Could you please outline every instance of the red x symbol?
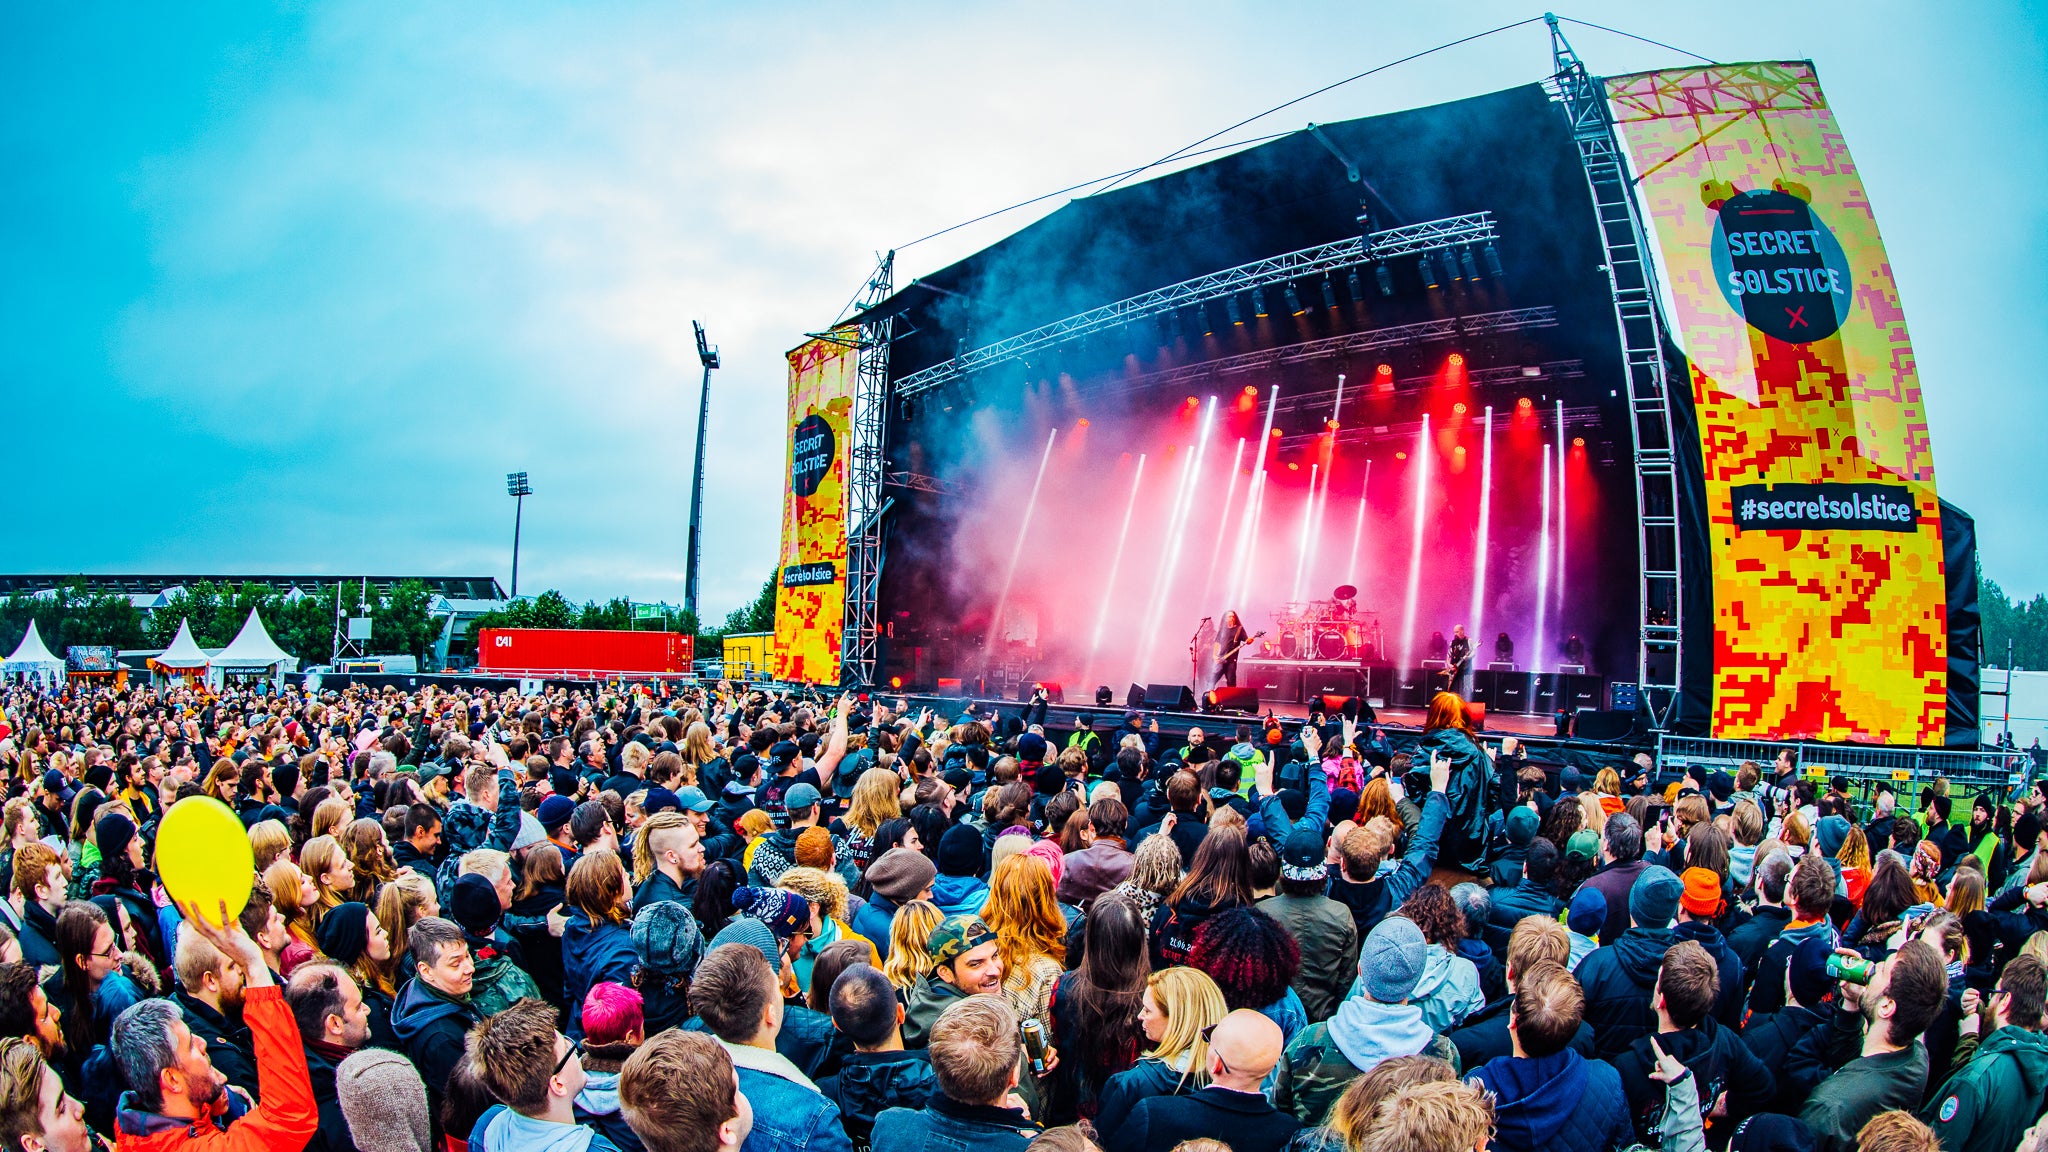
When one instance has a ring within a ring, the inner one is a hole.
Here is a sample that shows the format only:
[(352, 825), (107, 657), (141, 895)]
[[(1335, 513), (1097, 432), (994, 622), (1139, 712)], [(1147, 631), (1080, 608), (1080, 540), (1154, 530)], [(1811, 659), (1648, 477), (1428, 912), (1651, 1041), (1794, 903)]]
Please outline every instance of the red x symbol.
[(1788, 328), (1799, 326), (1810, 326), (1803, 318), (1804, 305), (1796, 308), (1788, 307), (1784, 308), (1788, 315)]

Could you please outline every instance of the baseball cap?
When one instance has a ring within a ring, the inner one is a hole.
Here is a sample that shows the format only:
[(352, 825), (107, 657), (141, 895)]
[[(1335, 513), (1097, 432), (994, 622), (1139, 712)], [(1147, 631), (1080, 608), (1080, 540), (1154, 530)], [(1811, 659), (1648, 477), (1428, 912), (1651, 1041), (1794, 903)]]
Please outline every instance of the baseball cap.
[(655, 787), (647, 790), (642, 805), (643, 813), (650, 817), (661, 812), (680, 808), (678, 794), (666, 788)]
[(983, 945), (996, 942), (997, 938), (979, 916), (956, 914), (945, 919), (933, 932), (927, 941), (927, 952), (934, 962), (941, 964), (950, 963), (959, 956)]
[(821, 797), (818, 789), (807, 783), (798, 783), (789, 787), (784, 793), (783, 801), (785, 810), (792, 811), (806, 808), (819, 804)]
[(698, 786), (691, 785), (683, 788), (675, 793), (675, 799), (678, 807), (694, 812), (701, 813), (711, 810), (713, 804)]
[(778, 765), (786, 764), (794, 760), (799, 753), (799, 748), (796, 743), (789, 741), (781, 741), (772, 746), (769, 754), (771, 763)]
[(1600, 848), (1600, 839), (1598, 834), (1588, 829), (1582, 829), (1572, 834), (1567, 842), (1565, 855), (1570, 859), (1589, 860), (1597, 859)]
[(1294, 829), (1288, 836), (1283, 849), (1281, 873), (1284, 879), (1298, 881), (1314, 881), (1323, 879), (1327, 876), (1326, 854), (1320, 831), (1305, 824)]

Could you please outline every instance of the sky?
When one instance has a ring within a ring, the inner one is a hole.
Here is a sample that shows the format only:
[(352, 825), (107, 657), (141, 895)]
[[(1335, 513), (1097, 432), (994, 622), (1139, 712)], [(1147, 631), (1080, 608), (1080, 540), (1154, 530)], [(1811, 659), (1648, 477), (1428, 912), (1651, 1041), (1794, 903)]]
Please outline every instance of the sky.
[[(784, 457), (785, 351), (839, 315), (883, 250), (1030, 197), (1147, 162), (1264, 109), (1406, 54), (1540, 13), (1506, 3), (1082, 4), (405, 4), (338, 2), (309, 5), (7, 5), (0, 24), (0, 384), (16, 491), (0, 534), (0, 569), (15, 572), (185, 571), (509, 575), (513, 513), (503, 474), (528, 471), (520, 591), (681, 601), (699, 371), (690, 320), (703, 320), (724, 358), (713, 384), (705, 502), (702, 610), (712, 620), (752, 598), (775, 564)], [(1561, 13), (1724, 60), (1811, 58), (1867, 184), (1900, 287), (1929, 412), (1941, 495), (1976, 516), (1984, 573), (2021, 594), (2048, 592), (2048, 487), (2034, 477), (2048, 396), (2024, 349), (2048, 347), (2041, 283), (2048, 181), (2048, 6), (1789, 3), (1750, 23), (1726, 7), (1591, 2)], [(1539, 23), (1432, 55), (1256, 121), (1226, 140), (1447, 100), (1541, 79), (1550, 47)], [(1060, 197), (901, 250), (898, 284), (974, 251), (1062, 204)], [(1567, 29), (1592, 70), (1609, 74), (1683, 63), (1680, 53), (1577, 25)]]

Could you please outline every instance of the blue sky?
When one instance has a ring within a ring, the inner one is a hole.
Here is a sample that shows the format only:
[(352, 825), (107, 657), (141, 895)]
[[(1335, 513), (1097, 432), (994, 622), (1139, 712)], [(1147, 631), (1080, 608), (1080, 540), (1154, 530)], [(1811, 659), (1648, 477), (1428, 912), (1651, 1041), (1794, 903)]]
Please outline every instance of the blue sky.
[[(512, 526), (503, 473), (530, 471), (521, 590), (680, 600), (697, 374), (689, 320), (704, 319), (726, 359), (713, 387), (703, 607), (714, 618), (751, 596), (773, 565), (782, 472), (783, 351), (839, 312), (881, 249), (1012, 202), (1144, 161), (1333, 79), (1536, 10), (1505, 4), (1313, 4), (417, 5), (346, 3), (311, 5), (11, 5), (0, 16), (0, 365), (15, 486), (1, 567), (11, 571), (277, 570), (507, 574)], [(2048, 487), (2033, 476), (2048, 400), (2028, 350), (2048, 346), (2043, 294), (2048, 58), (2041, 5), (1797, 4), (1747, 23), (1727, 7), (1592, 3), (1564, 13), (1729, 59), (1812, 58), (1866, 179), (1903, 294), (1934, 430), (1940, 492), (1977, 516), (1987, 574), (2022, 592), (2048, 592)], [(1540, 78), (1548, 42), (1530, 26), (1343, 88), (1245, 130), (1246, 135), (1445, 100)], [(905, 251), (902, 279), (944, 265), (1058, 205), (1055, 200)], [(1621, 72), (1679, 62), (1673, 53), (1579, 27), (1573, 39), (1596, 71)]]

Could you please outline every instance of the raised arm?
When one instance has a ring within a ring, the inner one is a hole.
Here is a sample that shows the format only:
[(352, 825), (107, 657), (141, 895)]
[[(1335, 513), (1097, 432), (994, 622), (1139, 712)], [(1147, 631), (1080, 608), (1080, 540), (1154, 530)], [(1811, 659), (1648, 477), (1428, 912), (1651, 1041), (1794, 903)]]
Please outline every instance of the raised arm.
[(848, 693), (841, 696), (836, 710), (826, 750), (819, 758), (816, 767), (819, 777), (821, 790), (829, 788), (834, 774), (845, 755), (848, 741), (848, 727), (852, 696)]

